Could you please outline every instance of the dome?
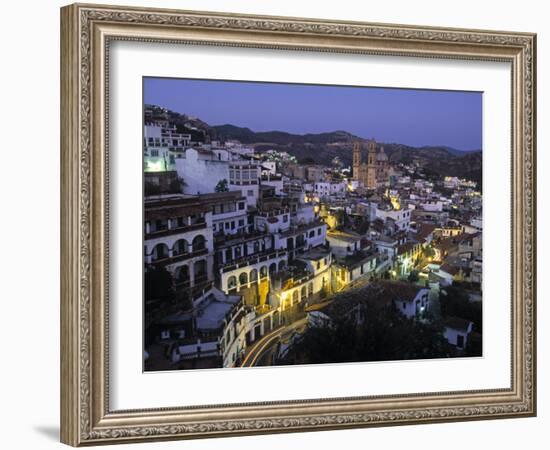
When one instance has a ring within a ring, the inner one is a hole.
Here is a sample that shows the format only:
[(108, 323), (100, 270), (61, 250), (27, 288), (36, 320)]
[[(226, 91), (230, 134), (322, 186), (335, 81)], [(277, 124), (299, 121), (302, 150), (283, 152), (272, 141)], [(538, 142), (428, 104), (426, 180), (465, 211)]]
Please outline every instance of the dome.
[(384, 153), (383, 148), (377, 155), (377, 161), (388, 161), (388, 156)]

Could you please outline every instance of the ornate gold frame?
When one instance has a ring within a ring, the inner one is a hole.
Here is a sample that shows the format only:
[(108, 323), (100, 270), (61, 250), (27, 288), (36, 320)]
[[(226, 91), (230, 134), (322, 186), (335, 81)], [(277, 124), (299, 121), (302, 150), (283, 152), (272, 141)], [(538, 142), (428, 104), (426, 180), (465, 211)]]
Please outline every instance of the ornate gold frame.
[[(536, 414), (535, 263), (536, 259), (535, 132), (536, 38), (535, 34), (288, 18), (76, 4), (61, 9), (61, 241), (61, 441), (74, 446), (153, 440), (321, 430), (343, 428), (529, 416)], [(447, 58), (508, 61), (512, 66), (512, 354), (512, 384), (509, 389), (302, 401), (134, 411), (110, 411), (108, 398), (107, 269), (108, 184), (107, 113), (107, 70), (109, 43), (117, 39), (128, 40), (208, 44), (212, 45)]]

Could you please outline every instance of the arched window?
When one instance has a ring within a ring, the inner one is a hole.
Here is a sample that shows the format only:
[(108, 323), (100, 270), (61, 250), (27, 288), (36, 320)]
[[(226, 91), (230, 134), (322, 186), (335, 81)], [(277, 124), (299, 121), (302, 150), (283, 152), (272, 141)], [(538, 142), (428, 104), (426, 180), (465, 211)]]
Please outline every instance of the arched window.
[(207, 265), (205, 260), (200, 260), (194, 263), (194, 276), (195, 284), (199, 283), (206, 282), (208, 278), (207, 271)]
[(299, 299), (299, 296), (297, 288), (293, 293), (292, 296), (293, 303), (297, 303)]
[(250, 282), (256, 282), (258, 278), (258, 271), (255, 269), (253, 269), (250, 273)]
[(269, 267), (269, 273), (272, 274), (276, 272), (277, 271), (277, 267), (276, 263), (272, 263)]
[(168, 247), (166, 244), (160, 243), (155, 246), (153, 250), (152, 260), (154, 261), (164, 259), (168, 257)]
[(193, 252), (199, 251), (205, 249), (205, 245), (206, 241), (203, 235), (197, 235), (193, 240), (192, 242)]
[(174, 255), (180, 255), (184, 254), (188, 252), (188, 243), (185, 239), (181, 239), (177, 241), (176, 242), (174, 246)]
[(267, 277), (268, 271), (268, 270), (267, 266), (262, 266), (260, 269), (260, 278), (264, 278)]
[(279, 271), (283, 271), (286, 265), (286, 262), (283, 260), (282, 259), (279, 263), (278, 268)]
[(228, 289), (232, 289), (236, 288), (237, 284), (237, 278), (234, 276), (230, 276), (228, 279)]
[(182, 266), (178, 267), (175, 272), (175, 278), (176, 284), (180, 285), (180, 284), (184, 285), (189, 284), (190, 280), (189, 273), (189, 268), (186, 264)]
[(245, 272), (244, 272), (239, 275), (239, 283), (240, 285), (244, 285), (248, 283), (248, 274)]
[(301, 289), (301, 300), (304, 300), (305, 299), (307, 295), (307, 291), (306, 286), (303, 286)]

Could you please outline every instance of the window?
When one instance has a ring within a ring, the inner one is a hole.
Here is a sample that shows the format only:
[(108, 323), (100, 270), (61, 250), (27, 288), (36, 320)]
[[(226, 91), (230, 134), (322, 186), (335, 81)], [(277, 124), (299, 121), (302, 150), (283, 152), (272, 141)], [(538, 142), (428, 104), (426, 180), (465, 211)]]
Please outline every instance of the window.
[(283, 218), (283, 222), (286, 223), (288, 222), (288, 215), (284, 215)]
[(457, 335), (457, 347), (462, 348), (464, 347), (464, 336), (462, 335)]
[(315, 236), (315, 232), (313, 229), (311, 232), (310, 230), (309, 237), (309, 238), (313, 238)]
[(158, 157), (159, 155), (159, 151), (157, 150), (151, 150), (151, 156), (154, 157)]
[(322, 230), (320, 227), (317, 231), (317, 235), (321, 235), (322, 231)]
[(245, 208), (245, 204), (244, 202), (240, 202), (238, 206), (239, 211), (240, 210), (244, 210)]
[(253, 197), (254, 195), (254, 191), (252, 190), (248, 190), (247, 192), (247, 196), (249, 197)]
[(165, 330), (161, 332), (161, 339), (169, 339), (170, 337), (170, 332), (167, 330)]

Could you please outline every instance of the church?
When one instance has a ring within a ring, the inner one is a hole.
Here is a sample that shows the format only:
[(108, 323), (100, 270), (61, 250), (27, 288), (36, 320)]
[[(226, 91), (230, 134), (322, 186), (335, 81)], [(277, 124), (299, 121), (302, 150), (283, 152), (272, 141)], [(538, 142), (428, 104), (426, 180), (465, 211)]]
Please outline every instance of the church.
[(388, 157), (385, 153), (381, 145), (378, 153), (376, 150), (376, 141), (373, 139), (368, 142), (368, 148), (367, 163), (362, 162), (362, 150), (360, 141), (354, 142), (353, 153), (353, 179), (357, 181), (368, 189), (376, 189), (379, 185), (384, 184), (388, 181), (388, 169), (389, 171)]

